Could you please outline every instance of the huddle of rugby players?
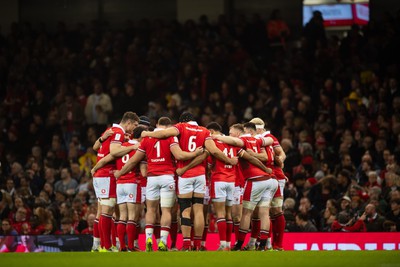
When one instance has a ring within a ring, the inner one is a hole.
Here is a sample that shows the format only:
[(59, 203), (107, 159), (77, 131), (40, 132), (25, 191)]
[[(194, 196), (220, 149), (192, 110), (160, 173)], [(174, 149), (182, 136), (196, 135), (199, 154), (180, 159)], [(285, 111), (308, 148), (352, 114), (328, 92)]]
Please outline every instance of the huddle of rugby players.
[[(284, 161), (286, 156), (278, 141), (270, 132), (266, 131), (264, 122), (258, 117), (244, 124), (235, 124), (230, 127), (228, 136), (222, 133), (222, 128), (217, 122), (212, 122), (205, 126), (199, 126), (190, 112), (183, 112), (174, 126), (168, 117), (160, 117), (154, 130), (149, 128), (150, 122), (143, 116), (139, 117), (135, 112), (125, 112), (119, 124), (114, 124), (104, 132), (94, 145), (97, 155), (97, 164), (92, 168), (93, 184), (98, 202), (98, 210), (94, 230), (92, 251), (139, 251), (138, 236), (140, 230), (139, 221), (145, 209), (145, 251), (176, 251), (177, 235), (179, 226), (182, 234), (183, 244), (179, 251), (206, 251), (205, 242), (208, 230), (207, 213), (209, 204), (213, 204), (220, 242), (218, 250), (222, 251), (239, 250), (282, 250), (282, 242), (285, 225), (285, 220), (282, 212), (283, 194), (286, 178), (282, 170)], [(247, 244), (243, 244), (249, 231), (251, 236)], [(236, 244), (230, 243), (234, 234)], [(157, 246), (152, 246), (155, 239)]]

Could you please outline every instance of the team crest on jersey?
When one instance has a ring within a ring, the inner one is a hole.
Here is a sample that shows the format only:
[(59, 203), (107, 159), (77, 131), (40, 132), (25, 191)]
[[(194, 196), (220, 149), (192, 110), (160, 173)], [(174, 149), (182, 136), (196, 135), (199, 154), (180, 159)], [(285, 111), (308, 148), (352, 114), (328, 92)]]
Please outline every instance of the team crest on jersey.
[(105, 191), (107, 190), (103, 189), (102, 188), (101, 193), (105, 194), (107, 192)]
[(133, 194), (129, 194), (129, 198), (132, 199), (133, 198)]

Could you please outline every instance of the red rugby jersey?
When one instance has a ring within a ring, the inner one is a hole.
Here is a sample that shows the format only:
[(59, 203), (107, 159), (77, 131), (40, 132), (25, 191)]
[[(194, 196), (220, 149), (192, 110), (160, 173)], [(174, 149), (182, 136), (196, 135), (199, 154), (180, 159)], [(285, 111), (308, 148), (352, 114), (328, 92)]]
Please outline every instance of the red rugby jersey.
[[(130, 183), (140, 183), (143, 178), (140, 171), (140, 167), (138, 163), (129, 173), (128, 173), (124, 175), (117, 179), (117, 184)], [(127, 154), (122, 157), (116, 159), (116, 168), (117, 170), (121, 170), (125, 164), (129, 161), (129, 159), (133, 157), (136, 152), (136, 150), (132, 150), (131, 152)], [(125, 142), (121, 145), (127, 147), (132, 146), (138, 143), (138, 141), (134, 140), (129, 140), (128, 142)]]
[[(124, 141), (125, 135), (124, 137), (125, 132), (123, 128), (118, 124), (114, 124), (111, 128), (114, 132), (112, 136), (108, 137), (101, 145), (100, 149), (98, 150), (97, 157), (97, 162), (99, 161), (110, 153), (110, 144), (113, 143), (118, 143), (122, 144)], [(111, 162), (97, 170), (94, 176), (97, 177), (109, 177), (113, 172), (116, 169), (115, 162)], [(110, 129), (109, 127), (106, 131)], [(105, 133), (103, 132), (102, 136)]]
[[(244, 179), (250, 179), (262, 176), (270, 176), (270, 175), (252, 164), (245, 160), (241, 160), (240, 162), (243, 175)], [(246, 134), (239, 137), (243, 140), (245, 149), (250, 149), (254, 151), (255, 153), (259, 153), (261, 152), (261, 148), (265, 146), (263, 139), (261, 139), (254, 137), (249, 134)]]
[(273, 173), (278, 180), (282, 180), (286, 179), (286, 178), (283, 172), (282, 168), (279, 168), (281, 167), (275, 165), (275, 160), (274, 162), (275, 155), (274, 148), (278, 147), (282, 147), (281, 146), (277, 138), (268, 131), (267, 131), (260, 135), (263, 137), (269, 137), (273, 139), (273, 141), (272, 145), (265, 147), (266, 150), (268, 154), (268, 158), (267, 165), (265, 165), (273, 170)]
[(147, 176), (156, 176), (168, 174), (174, 174), (176, 169), (175, 164), (175, 160), (169, 148), (174, 145), (178, 145), (178, 141), (176, 137), (171, 137), (164, 139), (160, 139), (149, 137), (145, 137), (142, 141), (140, 146), (138, 150), (142, 152), (146, 153), (148, 166), (147, 169)]
[[(211, 141), (211, 136), (209, 130), (204, 127), (200, 126), (195, 122), (189, 122), (187, 123), (179, 123), (174, 126), (178, 130), (179, 134), (179, 145), (183, 151), (191, 152), (195, 151), (199, 147), (204, 147), (205, 140), (210, 139)], [(200, 164), (195, 167), (187, 171), (183, 174), (182, 178), (186, 178), (193, 177), (201, 175), (205, 175), (205, 164)], [(185, 161), (177, 161), (177, 167), (179, 168), (183, 167), (189, 164), (191, 160)]]
[[(213, 161), (213, 167), (211, 175), (211, 179), (212, 181), (235, 182), (236, 175), (236, 171), (237, 171), (235, 166), (227, 164), (224, 162), (214, 158)], [(214, 141), (216, 145), (227, 157), (232, 158), (237, 157), (237, 156), (242, 150), (242, 148), (230, 145), (222, 142), (223, 141), (214, 140)]]

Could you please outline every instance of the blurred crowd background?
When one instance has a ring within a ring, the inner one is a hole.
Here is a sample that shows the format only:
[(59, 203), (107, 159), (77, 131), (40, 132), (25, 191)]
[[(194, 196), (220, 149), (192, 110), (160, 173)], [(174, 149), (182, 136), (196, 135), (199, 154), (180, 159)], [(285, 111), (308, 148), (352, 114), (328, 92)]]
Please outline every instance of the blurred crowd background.
[[(21, 234), (62, 234), (91, 233), (97, 202), (94, 194), (90, 172), (97, 159), (92, 145), (108, 125), (119, 120), (126, 110), (149, 117), (153, 126), (160, 116), (167, 116), (176, 121), (182, 111), (191, 111), (202, 126), (214, 121), (221, 123), (226, 134), (230, 125), (260, 116), (266, 123), (266, 127), (279, 139), (287, 157), (284, 170), (290, 182), (286, 185), (284, 208), (288, 231), (400, 231), (400, 90), (399, 86), (400, 40), (400, 13), (385, 13), (378, 22), (373, 20), (365, 27), (354, 26), (344, 35), (328, 34), (323, 26), (323, 17), (317, 12), (305, 26), (300, 38), (295, 38), (278, 9), (267, 15), (237, 16), (230, 20), (222, 15), (212, 24), (206, 16), (184, 22), (145, 19), (129, 22), (119, 30), (108, 30), (98, 23), (71, 25), (60, 21), (55, 32), (47, 31), (44, 24), (34, 27), (28, 22), (11, 24), (10, 34), (0, 34), (0, 187), (0, 219), (2, 223), (1, 235), (14, 231)], [(210, 231), (217, 231), (212, 211), (210, 215)]]

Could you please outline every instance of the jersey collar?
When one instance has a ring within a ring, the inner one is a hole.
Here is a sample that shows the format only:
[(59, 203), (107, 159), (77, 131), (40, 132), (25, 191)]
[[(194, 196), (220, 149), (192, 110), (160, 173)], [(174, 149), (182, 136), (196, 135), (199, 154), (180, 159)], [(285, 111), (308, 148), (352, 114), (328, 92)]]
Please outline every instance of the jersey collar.
[(116, 127), (122, 129), (123, 133), (125, 133), (125, 131), (123, 127), (121, 125), (117, 124), (114, 123), (112, 126), (112, 127)]

